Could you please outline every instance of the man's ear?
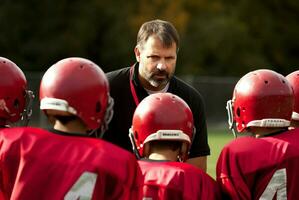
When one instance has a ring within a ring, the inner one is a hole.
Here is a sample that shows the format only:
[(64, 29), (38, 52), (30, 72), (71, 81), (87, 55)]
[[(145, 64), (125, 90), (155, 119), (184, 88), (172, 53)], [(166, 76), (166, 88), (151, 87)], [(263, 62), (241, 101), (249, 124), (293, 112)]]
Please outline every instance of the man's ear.
[(136, 60), (138, 62), (140, 62), (140, 51), (138, 46), (137, 45), (134, 49)]

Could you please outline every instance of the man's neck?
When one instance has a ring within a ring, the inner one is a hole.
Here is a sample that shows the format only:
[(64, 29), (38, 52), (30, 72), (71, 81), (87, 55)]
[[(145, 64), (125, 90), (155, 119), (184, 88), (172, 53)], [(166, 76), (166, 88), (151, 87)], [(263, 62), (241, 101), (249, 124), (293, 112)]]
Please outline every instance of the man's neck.
[(149, 90), (145, 88), (144, 88), (148, 94), (151, 94), (160, 93), (158, 92), (163, 93), (167, 92), (167, 91), (169, 87), (169, 83), (161, 90), (155, 91)]
[(54, 126), (52, 127), (56, 130), (64, 132), (73, 133), (83, 134), (87, 134), (87, 130), (86, 126), (85, 126), (81, 123), (76, 120), (69, 122), (66, 124), (62, 124), (60, 121), (56, 120)]
[(253, 127), (255, 128), (251, 128), (251, 131), (256, 138), (260, 138), (263, 137), (277, 133), (281, 132), (286, 131), (286, 128), (285, 127), (281, 128), (269, 128), (257, 127)]
[(178, 159), (178, 152), (176, 151), (168, 150), (164, 150), (159, 152), (154, 152), (150, 154), (148, 158), (154, 160), (162, 160), (177, 161)]

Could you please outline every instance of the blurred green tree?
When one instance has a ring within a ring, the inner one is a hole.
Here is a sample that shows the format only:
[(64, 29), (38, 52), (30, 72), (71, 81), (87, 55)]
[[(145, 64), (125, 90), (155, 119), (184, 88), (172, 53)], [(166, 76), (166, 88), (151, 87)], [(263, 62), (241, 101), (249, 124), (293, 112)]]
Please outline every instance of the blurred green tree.
[(136, 41), (136, 34), (141, 24), (145, 21), (158, 18), (171, 21), (177, 28), (181, 36), (181, 43), (177, 70), (179, 74), (209, 75), (224, 76), (238, 76), (256, 68), (271, 68), (283, 74), (287, 74), (292, 71), (299, 61), (297, 54), (299, 50), (299, 31), (297, 23), (299, 12), (299, 2), (291, 0), (268, 0), (260, 1), (254, 0), (250, 1), (244, 0), (217, 0), (213, 1), (205, 0), (175, 0), (109, 1), (91, 0), (87, 2), (78, 0), (42, 1), (35, 0), (19, 1), (2, 0), (0, 6), (0, 55), (12, 59), (24, 70), (30, 70), (43, 71), (59, 59), (71, 56), (79, 56), (88, 58), (99, 64), (104, 70), (108, 71), (132, 64), (135, 60), (133, 51)]

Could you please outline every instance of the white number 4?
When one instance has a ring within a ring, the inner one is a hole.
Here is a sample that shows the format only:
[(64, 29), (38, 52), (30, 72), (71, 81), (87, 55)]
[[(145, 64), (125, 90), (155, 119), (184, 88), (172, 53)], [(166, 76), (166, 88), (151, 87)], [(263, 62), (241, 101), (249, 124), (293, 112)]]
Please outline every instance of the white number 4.
[(277, 192), (277, 200), (283, 200), (287, 199), (287, 188), (286, 190), (287, 182), (286, 170), (284, 167), (283, 169), (277, 170), (272, 177), (265, 190), (262, 195), (261, 194), (260, 200), (266, 200), (273, 199), (274, 196)]
[(97, 175), (96, 173), (86, 172), (84, 172), (75, 183), (71, 188), (64, 198), (66, 200), (75, 200), (79, 199), (82, 200), (88, 200), (92, 199), (92, 196), (94, 189), (96, 183)]

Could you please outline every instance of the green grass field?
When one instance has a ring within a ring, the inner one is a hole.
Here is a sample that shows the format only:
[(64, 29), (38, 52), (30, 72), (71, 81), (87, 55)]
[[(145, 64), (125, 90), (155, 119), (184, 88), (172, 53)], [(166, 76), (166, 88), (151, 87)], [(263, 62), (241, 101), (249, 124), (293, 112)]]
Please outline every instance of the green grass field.
[(214, 178), (215, 178), (216, 172), (216, 165), (218, 157), (224, 145), (228, 143), (230, 141), (234, 139), (234, 137), (232, 133), (228, 130), (215, 130), (211, 129), (209, 130), (208, 131), (208, 140), (210, 147), (211, 151), (211, 155), (209, 157), (208, 155), (207, 168), (207, 173)]

